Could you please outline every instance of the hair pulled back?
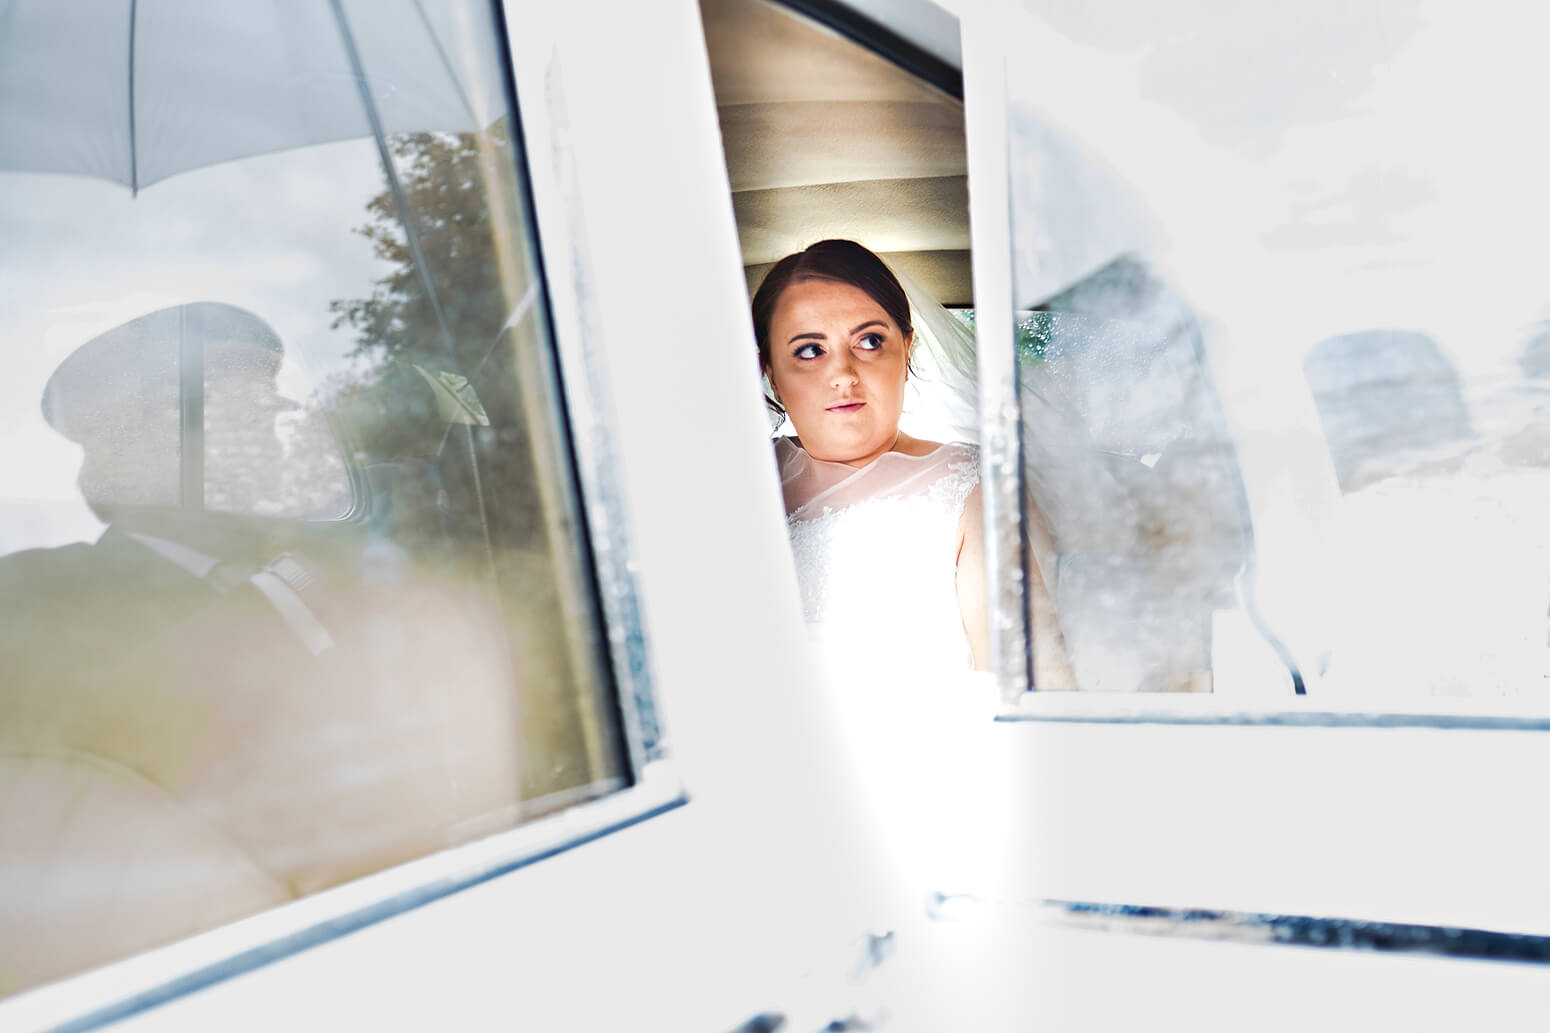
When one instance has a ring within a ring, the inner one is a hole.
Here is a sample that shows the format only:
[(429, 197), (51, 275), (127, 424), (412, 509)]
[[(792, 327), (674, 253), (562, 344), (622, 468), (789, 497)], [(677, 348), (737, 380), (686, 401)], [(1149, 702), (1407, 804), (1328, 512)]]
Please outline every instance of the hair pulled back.
[[(879, 305), (899, 329), (906, 342), (911, 340), (913, 332), (908, 299), (896, 276), (876, 254), (855, 241), (842, 239), (826, 239), (783, 258), (770, 269), (753, 297), (752, 313), (761, 369), (769, 370), (771, 355), (770, 330), (775, 310), (786, 289), (793, 284), (810, 280), (830, 280), (860, 289)], [(774, 399), (766, 398), (766, 403), (775, 414), (785, 417), (784, 409)]]

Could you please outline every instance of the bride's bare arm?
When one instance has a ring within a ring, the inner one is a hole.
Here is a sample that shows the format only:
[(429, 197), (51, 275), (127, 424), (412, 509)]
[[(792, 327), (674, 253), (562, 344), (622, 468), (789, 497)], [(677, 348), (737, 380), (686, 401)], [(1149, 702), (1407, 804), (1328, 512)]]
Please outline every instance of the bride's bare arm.
[(1056, 555), (1054, 543), (1041, 511), (1030, 497), (1027, 501), (1024, 525), (1025, 547), (1029, 550), (1030, 590), (1027, 594), (1028, 622), (1034, 645), (1034, 682), (1039, 690), (1076, 690), (1076, 680), (1067, 655), (1056, 609), (1049, 587), (1052, 577), (1047, 579), (1044, 575), (1055, 571)]
[[(1033, 637), (1036, 684), (1042, 689), (1075, 689), (1075, 679), (1069, 664), (1054, 605), (1042, 573), (1046, 569), (1052, 570), (1055, 557), (1053, 541), (1040, 513), (1030, 500), (1024, 538), (1029, 552), (1030, 582), (1028, 624)], [(989, 622), (984, 550), (984, 531), (980, 487), (976, 486), (966, 501), (960, 524), (960, 539), (956, 572), (959, 607), (977, 670), (989, 670)]]
[(957, 596), (964, 627), (968, 638), (976, 670), (989, 670), (990, 657), (982, 511), (980, 486), (976, 485), (966, 500), (959, 525), (959, 544), (956, 567)]

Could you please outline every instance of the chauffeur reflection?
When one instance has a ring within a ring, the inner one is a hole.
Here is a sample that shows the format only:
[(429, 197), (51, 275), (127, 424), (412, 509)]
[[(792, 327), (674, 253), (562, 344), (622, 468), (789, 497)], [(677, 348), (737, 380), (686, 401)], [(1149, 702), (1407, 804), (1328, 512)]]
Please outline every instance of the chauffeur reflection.
[[(155, 630), (177, 623), (262, 568), (275, 548), (268, 527), (248, 515), (208, 511), (204, 476), (185, 477), (190, 463), (200, 472), (211, 454), (244, 460), (236, 475), (222, 478), (249, 496), (271, 494), (282, 454), (274, 426), (275, 415), (293, 405), (280, 396), (274, 382), (284, 351), (277, 335), (257, 316), (232, 306), (206, 302), (159, 310), (122, 325), (84, 343), (63, 361), (45, 387), (41, 411), (51, 427), (83, 448), (78, 482), (84, 501), (109, 526), (97, 543), (6, 556), (7, 604), (39, 634), (16, 640), (36, 647), (46, 640), (55, 648), (28, 650), (33, 662), (47, 665), (52, 675), (115, 665), (144, 646)], [(203, 415), (191, 429), (190, 415)]]
[[(285, 466), (275, 418), (289, 406), (275, 387), (283, 353), (279, 337), (256, 315), (226, 304), (198, 303), (154, 312), (86, 342), (51, 377), (41, 405), (47, 422), (84, 449), (78, 484), (86, 501), (109, 526), (97, 542), (0, 556), (0, 868), (8, 873), (0, 892), (0, 984), (47, 978), (175, 938), (468, 838), (467, 827), (512, 806), (519, 782), (510, 664), (489, 632), (492, 618), (474, 593), (424, 578), (389, 592), (349, 576), (363, 541), (356, 526), (272, 518)], [(227, 465), (198, 492), (185, 464), (216, 459)], [(191, 391), (204, 397), (203, 421), (192, 420)], [(94, 810), (87, 803), (112, 797), (114, 806)], [(217, 512), (215, 499), (248, 512)]]

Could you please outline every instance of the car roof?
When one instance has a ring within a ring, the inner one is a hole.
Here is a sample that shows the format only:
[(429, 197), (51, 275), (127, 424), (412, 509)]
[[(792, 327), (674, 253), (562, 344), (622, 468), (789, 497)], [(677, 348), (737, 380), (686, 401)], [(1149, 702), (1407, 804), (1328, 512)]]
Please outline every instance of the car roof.
[(861, 242), (916, 279), (946, 305), (972, 306), (966, 157), (962, 102), (877, 54), (800, 15), (761, 0), (702, 0), (705, 33), (743, 259), (751, 293), (775, 261), (820, 239), (839, 236)]

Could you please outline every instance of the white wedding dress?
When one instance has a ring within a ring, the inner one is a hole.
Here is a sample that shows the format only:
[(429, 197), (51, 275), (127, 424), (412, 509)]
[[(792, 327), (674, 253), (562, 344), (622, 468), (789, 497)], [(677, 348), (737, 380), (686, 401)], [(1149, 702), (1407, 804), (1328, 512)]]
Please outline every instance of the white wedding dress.
[(775, 444), (804, 615), (832, 670), (875, 677), (885, 672), (947, 674), (972, 670), (972, 656), (957, 601), (956, 570), (959, 522), (967, 499), (979, 481), (978, 448), (962, 443), (946, 443), (923, 457), (887, 452), (863, 468), (813, 459), (791, 439), (782, 437)]

